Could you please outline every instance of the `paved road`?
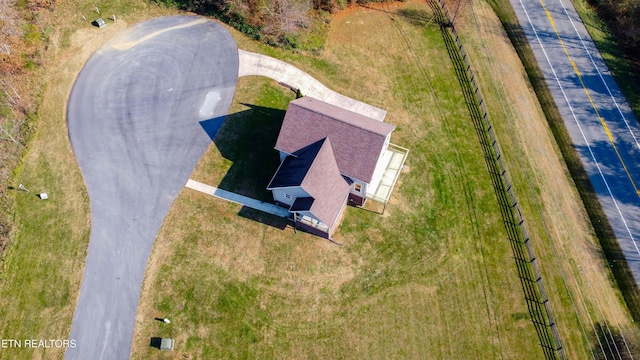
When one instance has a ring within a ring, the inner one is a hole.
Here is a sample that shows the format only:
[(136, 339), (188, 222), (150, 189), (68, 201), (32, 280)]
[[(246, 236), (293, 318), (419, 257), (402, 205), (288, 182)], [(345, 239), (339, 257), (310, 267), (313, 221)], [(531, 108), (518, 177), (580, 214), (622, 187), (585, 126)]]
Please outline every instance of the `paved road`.
[(640, 284), (640, 196), (638, 192), (640, 188), (640, 128), (625, 99), (612, 77), (574, 8), (569, 0), (510, 0), (551, 90), (577, 150), (636, 279)]
[(74, 85), (68, 107), (68, 122), (70, 139), (87, 187), (91, 208), (91, 232), (86, 265), (71, 331), (70, 338), (76, 339), (77, 347), (66, 351), (65, 359), (129, 359), (136, 311), (147, 260), (157, 233), (171, 205), (209, 144), (210, 137), (218, 128), (232, 101), (238, 74), (238, 59), (237, 46), (228, 32), (216, 23), (199, 17), (179, 16), (154, 19), (131, 28), (102, 48), (89, 59)]

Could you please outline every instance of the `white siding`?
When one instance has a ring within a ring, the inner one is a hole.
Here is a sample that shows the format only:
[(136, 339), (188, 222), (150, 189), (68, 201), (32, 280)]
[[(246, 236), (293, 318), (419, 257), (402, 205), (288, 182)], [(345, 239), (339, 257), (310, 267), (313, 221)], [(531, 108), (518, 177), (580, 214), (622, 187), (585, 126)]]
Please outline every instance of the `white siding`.
[(388, 135), (385, 141), (384, 147), (379, 155), (377, 160), (376, 167), (372, 176), (372, 180), (371, 180), (370, 184), (375, 184), (375, 185), (379, 184), (380, 181), (383, 175), (387, 165), (387, 163), (383, 161), (383, 156), (388, 147), (390, 136), (391, 135)]
[[(354, 182), (351, 184), (350, 193), (351, 193), (364, 198), (366, 195), (367, 186), (368, 184), (362, 181), (351, 178), (350, 179)], [(356, 184), (359, 184), (361, 187), (360, 191), (356, 191)]]
[[(310, 195), (299, 186), (298, 187), (278, 188), (272, 190), (274, 199), (277, 202), (283, 203), (291, 206), (297, 197), (309, 197)], [(291, 198), (289, 200), (284, 194), (289, 194)]]

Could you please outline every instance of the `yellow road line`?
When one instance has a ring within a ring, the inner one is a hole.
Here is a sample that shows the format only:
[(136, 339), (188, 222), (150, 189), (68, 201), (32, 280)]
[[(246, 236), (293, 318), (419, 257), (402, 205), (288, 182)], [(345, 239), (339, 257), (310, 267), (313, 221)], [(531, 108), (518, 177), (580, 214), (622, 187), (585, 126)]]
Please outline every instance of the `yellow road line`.
[(539, 0), (555, 32), (557, 37), (579, 80), (593, 108), (613, 147), (637, 195), (640, 197), (640, 191), (636, 185), (634, 180), (625, 163), (615, 143), (612, 135), (605, 120), (601, 116), (583, 80), (580, 72), (568, 51), (555, 25), (555, 23), (543, 0)]

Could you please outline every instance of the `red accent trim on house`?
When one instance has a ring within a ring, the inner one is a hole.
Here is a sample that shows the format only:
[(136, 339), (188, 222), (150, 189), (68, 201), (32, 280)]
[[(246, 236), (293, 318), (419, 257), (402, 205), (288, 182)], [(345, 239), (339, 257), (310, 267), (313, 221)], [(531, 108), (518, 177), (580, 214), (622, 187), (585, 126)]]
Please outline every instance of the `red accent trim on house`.
[(330, 238), (330, 234), (319, 230), (319, 229), (310, 226), (300, 222), (296, 222), (295, 226), (296, 226), (297, 229), (323, 238), (328, 239)]
[(358, 196), (352, 193), (350, 193), (348, 199), (348, 200), (349, 205), (353, 205), (362, 206), (364, 203), (366, 198)]

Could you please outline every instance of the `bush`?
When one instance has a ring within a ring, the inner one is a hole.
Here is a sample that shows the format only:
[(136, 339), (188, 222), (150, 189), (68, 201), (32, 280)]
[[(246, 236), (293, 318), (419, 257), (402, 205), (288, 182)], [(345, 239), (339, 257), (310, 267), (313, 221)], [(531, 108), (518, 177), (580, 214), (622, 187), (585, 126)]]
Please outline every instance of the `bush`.
[(640, 2), (637, 0), (589, 0), (590, 4), (595, 7), (600, 17), (604, 19), (608, 24), (610, 29), (614, 34), (620, 44), (624, 47), (626, 52), (637, 60), (640, 60)]
[(325, 14), (334, 12), (354, 3), (383, 2), (389, 0), (152, 0), (158, 3), (176, 7), (203, 15), (213, 16), (255, 39), (261, 40), (269, 44), (289, 48), (316, 51), (322, 49), (326, 35), (328, 18)]

